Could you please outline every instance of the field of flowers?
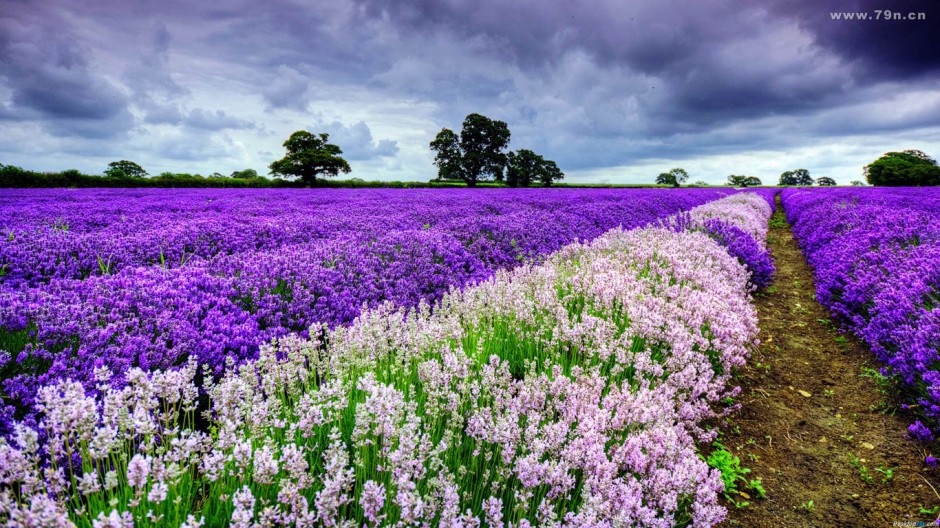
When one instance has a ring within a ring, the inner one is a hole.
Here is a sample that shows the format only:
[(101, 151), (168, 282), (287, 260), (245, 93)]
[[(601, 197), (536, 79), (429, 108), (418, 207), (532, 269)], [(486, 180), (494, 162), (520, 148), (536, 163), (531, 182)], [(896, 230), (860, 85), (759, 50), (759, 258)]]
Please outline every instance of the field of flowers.
[(884, 365), (883, 374), (897, 377), (912, 394), (914, 410), (924, 418), (909, 426), (913, 438), (929, 441), (940, 432), (940, 272), (940, 192), (932, 188), (903, 188), (899, 189), (876, 189), (784, 190), (782, 200), (796, 236), (816, 276), (817, 298), (872, 348)]
[(437, 301), (450, 287), (461, 287), (490, 277), (497, 270), (534, 262), (576, 240), (590, 240), (618, 225), (630, 229), (726, 195), (728, 190), (533, 190), (524, 192), (439, 190), (246, 190), (62, 190), (52, 191), (7, 190), (0, 199), (0, 371), (5, 411), (0, 418), (0, 434), (8, 430), (13, 412), (29, 414), (38, 386), (69, 377), (95, 390), (94, 368), (109, 367), (118, 384), (132, 366), (148, 371), (181, 366), (192, 356), (218, 376), (230, 357), (237, 363), (257, 356), (259, 344), (295, 332), (305, 336), (311, 325), (347, 325), (366, 307), (376, 307), (386, 300), (407, 308)]
[[(739, 193), (633, 231), (616, 227), (597, 237), (602, 217), (571, 212), (569, 197), (532, 194), (547, 209), (539, 225), (539, 205), (503, 224), (522, 204), (506, 199), (496, 217), (467, 217), (434, 234), (451, 236), (483, 262), (481, 247), (500, 247), (514, 226), (528, 223), (537, 234), (550, 231), (554, 236), (516, 237), (495, 259), (443, 286), (468, 286), (435, 292), (436, 303), (396, 303), (396, 298), (381, 298), (350, 322), (328, 318), (307, 335), (284, 335), (260, 347), (257, 356), (212, 376), (214, 365), (192, 352), (177, 369), (91, 361), (94, 391), (66, 372), (36, 391), (37, 427), (17, 423), (8, 440), (0, 443), (0, 517), (13, 526), (409, 526), (713, 526), (724, 518), (721, 474), (697, 457), (697, 446), (715, 438), (703, 422), (716, 416), (717, 402), (736, 392), (728, 383), (732, 369), (743, 364), (757, 337), (756, 313), (749, 300), (756, 283), (773, 275), (764, 246), (772, 194)], [(41, 290), (49, 285), (118, 280), (133, 263), (86, 277), (16, 277), (18, 292)], [(692, 193), (693, 198), (623, 209), (626, 227), (642, 226), (671, 209), (687, 208), (706, 194)], [(173, 268), (179, 274), (193, 267), (212, 277), (213, 263), (232, 256), (220, 251)], [(569, 214), (590, 232), (557, 225), (555, 214)], [(485, 225), (492, 236), (461, 233)], [(417, 208), (399, 203), (399, 214), (414, 214)], [(339, 223), (354, 214), (336, 214)], [(391, 198), (379, 195), (377, 207)]]

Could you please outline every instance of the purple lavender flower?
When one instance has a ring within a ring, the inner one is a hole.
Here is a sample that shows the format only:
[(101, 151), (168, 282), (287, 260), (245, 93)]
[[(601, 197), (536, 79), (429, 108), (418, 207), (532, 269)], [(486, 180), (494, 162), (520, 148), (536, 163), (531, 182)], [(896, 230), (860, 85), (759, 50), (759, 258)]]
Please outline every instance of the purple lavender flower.
[(817, 299), (831, 310), (837, 319), (867, 343), (883, 363), (882, 373), (897, 380), (916, 396), (911, 402), (922, 418), (909, 429), (912, 438), (927, 440), (936, 434), (940, 417), (940, 235), (940, 192), (935, 188), (874, 188), (870, 189), (843, 189), (783, 190), (782, 199), (796, 238), (814, 271)]
[(745, 266), (751, 274), (750, 281), (756, 288), (762, 289), (768, 287), (772, 283), (776, 271), (773, 260), (768, 251), (760, 246), (750, 234), (739, 228), (725, 221), (717, 219), (705, 221), (704, 231), (721, 245), (734, 257)]
[(918, 420), (909, 426), (908, 431), (911, 437), (916, 440), (923, 442), (930, 442), (935, 438), (928, 427)]

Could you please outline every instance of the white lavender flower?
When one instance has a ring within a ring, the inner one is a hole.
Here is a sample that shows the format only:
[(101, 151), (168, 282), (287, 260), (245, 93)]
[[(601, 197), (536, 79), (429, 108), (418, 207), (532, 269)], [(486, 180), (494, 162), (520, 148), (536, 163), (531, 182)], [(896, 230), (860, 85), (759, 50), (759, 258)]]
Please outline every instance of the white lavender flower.
[(133, 456), (127, 466), (127, 483), (133, 488), (140, 488), (146, 484), (150, 474), (151, 468), (151, 457), (137, 453)]

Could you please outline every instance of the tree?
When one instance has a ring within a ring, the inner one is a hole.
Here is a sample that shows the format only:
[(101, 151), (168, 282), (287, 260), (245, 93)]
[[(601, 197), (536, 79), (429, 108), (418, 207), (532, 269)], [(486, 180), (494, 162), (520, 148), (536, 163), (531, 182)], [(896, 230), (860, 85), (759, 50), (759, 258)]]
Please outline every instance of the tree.
[(858, 180), (853, 180), (851, 183), (852, 186), (857, 186), (859, 187), (867, 185), (863, 182)]
[(786, 171), (781, 174), (778, 186), (779, 185), (784, 186), (809, 186), (813, 185), (814, 181), (807, 169), (797, 169), (792, 171)]
[(503, 168), (506, 163), (506, 156), (502, 151), (508, 147), (510, 132), (506, 123), (502, 121), (492, 120), (479, 114), (469, 114), (464, 121), (460, 141), (463, 158), (464, 175), (468, 182), (468, 186), (473, 186), (478, 179), (488, 175), (493, 177), (498, 181), (503, 180)]
[(259, 176), (256, 170), (250, 168), (240, 171), (235, 171), (231, 173), (230, 177), (236, 179), (247, 179), (258, 178)]
[(77, 183), (83, 176), (81, 172), (77, 169), (69, 169), (62, 171), (61, 175), (64, 179), (69, 185), (73, 185)]
[(478, 181), (488, 178), (503, 181), (503, 170), (507, 162), (507, 155), (503, 152), (508, 146), (511, 134), (505, 122), (491, 119), (482, 115), (473, 113), (465, 118), (460, 136), (446, 128), (442, 129), (430, 144), (431, 151), (435, 151), (435, 162), (439, 170), (439, 179), (461, 179), (466, 182), (468, 187), (474, 187)]
[(19, 185), (25, 182), (29, 182), (34, 179), (35, 174), (22, 168), (17, 166), (0, 164), (0, 186), (10, 186)]
[(678, 187), (689, 179), (688, 173), (683, 168), (673, 168), (668, 172), (659, 174), (656, 180), (656, 184), (667, 185), (671, 185), (675, 187)]
[(833, 179), (829, 177), (820, 177), (816, 179), (816, 185), (821, 186), (836, 186), (837, 182)]
[(544, 162), (544, 159), (533, 151), (526, 149), (521, 149), (515, 152), (510, 152), (507, 157), (506, 183), (511, 187), (529, 187), (538, 176)]
[(694, 182), (690, 185), (692, 185), (700, 187), (706, 187), (710, 185), (706, 182), (702, 180), (699, 180)]
[(316, 135), (306, 131), (295, 131), (283, 144), (287, 151), (286, 157), (272, 163), (269, 167), (270, 173), (278, 177), (298, 177), (308, 185), (316, 185), (318, 175), (333, 177), (337, 176), (340, 172), (349, 173), (351, 169), (347, 161), (341, 157), (342, 151), (338, 145), (328, 143), (329, 134), (323, 133)]
[(443, 128), (437, 135), (430, 145), (431, 150), (436, 152), (434, 162), (438, 167), (438, 180), (463, 180), (462, 166), (463, 160), (460, 148), (460, 141), (458, 135), (449, 129)]
[(139, 164), (126, 160), (121, 160), (119, 161), (111, 162), (108, 166), (109, 168), (104, 172), (105, 176), (124, 179), (133, 178), (142, 178), (147, 176), (148, 174)]
[(556, 181), (564, 178), (564, 173), (559, 169), (554, 161), (546, 160), (545, 161), (539, 174), (539, 180), (543, 187), (549, 187)]
[(532, 151), (527, 149), (522, 149), (507, 154), (506, 182), (511, 187), (527, 187), (536, 183), (546, 187), (550, 186), (554, 181), (563, 179), (564, 175), (553, 160), (548, 160)]
[(656, 185), (669, 185), (675, 187), (679, 187), (673, 175), (669, 173), (660, 173), (657, 177), (655, 181)]
[(758, 186), (762, 185), (762, 181), (758, 178), (753, 176), (735, 175), (729, 175), (728, 177), (727, 184), (732, 186), (739, 187), (749, 187)]
[(919, 150), (906, 150), (902, 152), (890, 152), (865, 167), (864, 174), (869, 184), (879, 186), (911, 186), (940, 185), (940, 168), (935, 160)]

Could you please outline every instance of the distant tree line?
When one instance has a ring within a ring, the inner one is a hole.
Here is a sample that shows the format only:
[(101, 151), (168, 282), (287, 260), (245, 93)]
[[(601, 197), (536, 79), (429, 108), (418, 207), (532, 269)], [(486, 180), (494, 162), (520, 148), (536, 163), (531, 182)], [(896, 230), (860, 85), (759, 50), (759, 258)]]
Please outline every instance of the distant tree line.
[[(308, 186), (302, 180), (270, 179), (259, 176), (250, 176), (258, 173), (252, 169), (237, 171), (228, 176), (217, 173), (206, 175), (165, 172), (153, 177), (120, 177), (84, 174), (75, 169), (58, 172), (37, 172), (10, 165), (0, 165), (0, 188), (53, 188), (66, 187), (89, 188), (287, 188), (300, 188)], [(368, 181), (358, 178), (353, 178), (346, 180), (318, 180), (317, 187), (334, 188), (462, 188), (466, 187), (462, 182), (416, 181)], [(494, 183), (484, 183), (482, 187), (504, 187)]]
[(60, 172), (36, 172), (13, 166), (0, 165), (0, 187), (298, 187), (302, 186), (355, 187), (431, 186), (438, 187), (463, 186), (474, 187), (483, 182), (492, 182), (499, 186), (526, 187), (536, 185), (549, 186), (565, 177), (555, 162), (527, 149), (507, 152), (510, 134), (507, 123), (476, 114), (466, 116), (460, 136), (445, 127), (430, 144), (438, 170), (438, 179), (426, 185), (397, 182), (365, 182), (359, 178), (331, 183), (325, 179), (352, 172), (349, 163), (343, 158), (340, 146), (329, 142), (329, 133), (315, 134), (304, 130), (296, 131), (283, 143), (286, 155), (268, 166), (272, 179), (261, 176), (253, 169), (238, 170), (227, 176), (217, 173), (209, 175), (164, 172), (152, 178), (142, 166), (130, 160), (112, 161), (102, 175), (87, 175), (73, 169)]
[(164, 172), (152, 177), (136, 163), (123, 160), (118, 162), (112, 162), (102, 175), (85, 174), (75, 169), (71, 169), (58, 172), (43, 172), (28, 170), (17, 166), (0, 164), (0, 187), (46, 188), (59, 187), (122, 187), (253, 188), (300, 187), (303, 183), (283, 180), (270, 179), (260, 176), (252, 169), (234, 172), (228, 176), (216, 173), (205, 176), (197, 174)]
[[(284, 143), (286, 155), (268, 166), (273, 179), (261, 176), (252, 168), (236, 171), (227, 176), (217, 173), (209, 175), (164, 172), (152, 177), (137, 163), (127, 160), (112, 161), (102, 175), (88, 175), (74, 169), (57, 172), (35, 172), (15, 166), (0, 164), (0, 187), (290, 187), (313, 186), (344, 187), (393, 187), (392, 182), (366, 182), (357, 178), (330, 183), (323, 179), (350, 173), (352, 168), (342, 156), (342, 149), (329, 141), (328, 133), (315, 134), (302, 130), (293, 133)], [(466, 117), (459, 135), (444, 127), (430, 143), (439, 175), (431, 186), (453, 186), (456, 182), (471, 188), (483, 183), (512, 187), (551, 186), (565, 177), (555, 162), (529, 149), (507, 151), (511, 135), (507, 123), (473, 113)], [(934, 159), (918, 149), (887, 153), (864, 168), (865, 181), (874, 186), (917, 186), (940, 185), (940, 167)], [(777, 182), (781, 186), (836, 186), (836, 181), (829, 177), (813, 178), (806, 168), (784, 171)], [(656, 185), (679, 187), (690, 179), (688, 172), (680, 167), (658, 174), (655, 180)], [(764, 185), (758, 177), (743, 175), (729, 175), (725, 185), (744, 188)], [(851, 181), (852, 186), (864, 186), (863, 181)], [(698, 181), (693, 185), (704, 186), (706, 182)]]
[[(919, 186), (940, 185), (940, 167), (935, 160), (920, 150), (906, 150), (902, 152), (890, 152), (865, 167), (864, 174), (868, 184), (876, 186)], [(800, 168), (782, 172), (777, 185), (805, 187), (814, 185), (824, 187), (836, 186), (837, 182), (833, 178), (825, 176), (813, 178), (808, 169)], [(686, 182), (690, 176), (683, 168), (675, 168), (660, 174), (655, 179), (656, 184), (677, 187)], [(729, 175), (724, 185), (735, 187), (751, 187), (763, 185), (761, 180), (755, 176), (737, 175)], [(865, 182), (853, 180), (851, 186), (866, 186)], [(698, 181), (692, 185), (705, 186), (706, 182)]]
[(547, 159), (531, 150), (521, 149), (514, 152), (507, 152), (511, 134), (507, 124), (502, 121), (494, 120), (480, 114), (473, 113), (466, 116), (459, 135), (449, 128), (443, 128), (430, 143), (430, 148), (435, 154), (434, 162), (438, 169), (438, 181), (462, 181), (469, 187), (474, 187), (481, 181), (505, 182), (509, 187), (527, 187), (537, 184), (546, 187), (565, 177), (554, 161)]

